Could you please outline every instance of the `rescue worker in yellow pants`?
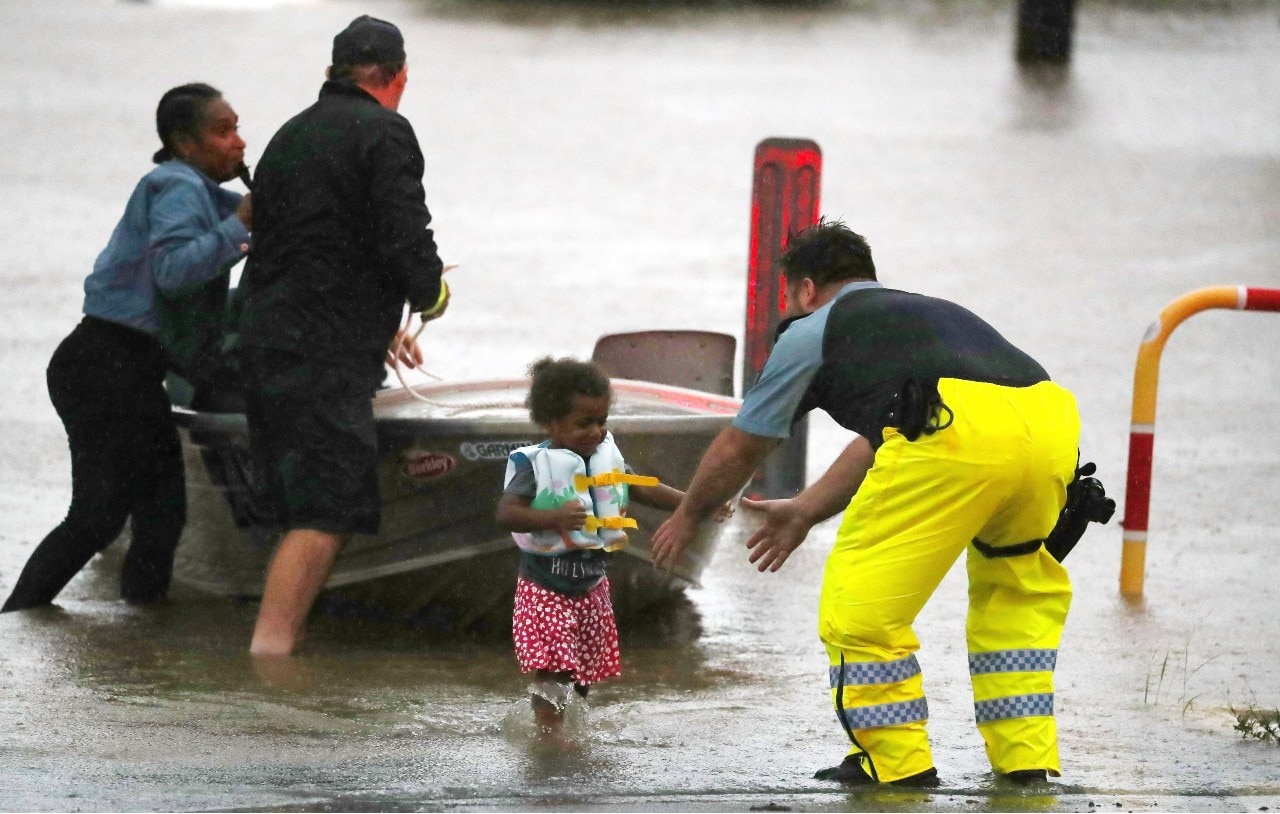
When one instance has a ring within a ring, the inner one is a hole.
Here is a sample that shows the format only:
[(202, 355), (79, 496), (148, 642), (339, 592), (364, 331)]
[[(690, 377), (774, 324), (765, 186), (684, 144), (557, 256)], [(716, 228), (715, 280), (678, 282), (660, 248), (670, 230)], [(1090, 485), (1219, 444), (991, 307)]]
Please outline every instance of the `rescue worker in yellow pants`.
[(654, 534), (651, 553), (658, 566), (673, 566), (716, 507), (739, 491), (798, 418), (818, 407), (856, 435), (823, 475), (792, 499), (742, 502), (763, 514), (763, 523), (746, 544), (759, 571), (777, 571), (818, 522), (845, 513), (826, 567), (819, 611), (820, 636), (830, 655), (830, 680), (840, 722), (854, 744), (844, 762), (815, 776), (848, 784), (938, 784), (925, 727), (929, 715), (911, 624), (961, 552), (969, 549), (970, 601), (967, 631), (978, 721), (995, 772), (1022, 782), (1059, 774), (1051, 673), (1072, 590), (1065, 569), (1040, 546), (1058, 519), (1076, 471), (1079, 420), (1071, 394), (1051, 381), (1043, 367), (975, 314), (952, 302), (887, 288), (878, 281), (868, 242), (839, 222), (824, 221), (790, 240), (779, 264), (785, 277), (786, 316), (769, 357), (731, 426), (722, 431), (707, 450), (680, 506)]
[(884, 783), (923, 777), (934, 768), (925, 726), (929, 714), (915, 653), (919, 645), (911, 624), (960, 554), (967, 549), (970, 596), (967, 633), (977, 721), (994, 771), (1020, 779), (1036, 779), (1036, 772), (1060, 775), (1053, 712), (1052, 671), (1072, 592), (1065, 568), (1041, 547), (1012, 557), (986, 556), (970, 543), (975, 539), (995, 550), (1046, 537), (1058, 519), (1077, 460), (1079, 422), (1073, 397), (1051, 381), (1020, 388), (943, 379), (938, 386), (942, 401), (954, 414), (949, 427), (911, 442), (895, 429), (888, 430), (874, 462), (845, 513), (824, 573), (818, 628), (831, 660), (831, 684), (836, 707), (855, 744), (846, 772), (859, 772)]

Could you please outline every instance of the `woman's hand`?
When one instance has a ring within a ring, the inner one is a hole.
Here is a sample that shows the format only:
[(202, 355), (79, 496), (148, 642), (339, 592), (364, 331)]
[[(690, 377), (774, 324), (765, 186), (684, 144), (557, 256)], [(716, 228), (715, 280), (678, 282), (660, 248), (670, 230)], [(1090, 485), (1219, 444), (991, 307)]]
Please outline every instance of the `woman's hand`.
[(241, 221), (245, 228), (251, 230), (252, 228), (252, 212), (251, 193), (246, 193), (241, 200), (236, 211), (236, 215)]

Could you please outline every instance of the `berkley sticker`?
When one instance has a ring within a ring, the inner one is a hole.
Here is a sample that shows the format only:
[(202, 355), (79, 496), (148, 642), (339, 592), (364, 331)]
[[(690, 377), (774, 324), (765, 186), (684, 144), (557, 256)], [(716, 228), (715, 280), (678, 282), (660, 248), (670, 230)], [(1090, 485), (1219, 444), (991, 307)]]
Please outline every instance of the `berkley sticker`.
[(459, 450), (463, 457), (470, 461), (485, 460), (506, 460), (511, 452), (522, 447), (534, 445), (534, 441), (525, 440), (521, 441), (467, 441), (460, 444)]
[(442, 453), (424, 450), (410, 450), (405, 453), (405, 461), (401, 471), (405, 476), (417, 479), (431, 479), (441, 477), (447, 474), (455, 468), (456, 462), (452, 456)]

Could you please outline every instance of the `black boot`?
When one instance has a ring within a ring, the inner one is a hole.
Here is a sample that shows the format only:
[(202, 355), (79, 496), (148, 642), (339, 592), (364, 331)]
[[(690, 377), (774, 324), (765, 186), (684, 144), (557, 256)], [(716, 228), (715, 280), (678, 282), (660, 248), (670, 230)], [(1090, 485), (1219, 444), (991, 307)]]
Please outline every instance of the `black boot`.
[(1043, 769), (1028, 769), (1024, 770), (1017, 770), (1008, 773), (1002, 776), (1012, 782), (1021, 785), (1026, 785), (1047, 782), (1047, 771)]
[[(862, 766), (862, 759), (866, 753), (848, 754), (840, 765), (820, 770), (814, 774), (814, 779), (834, 780), (846, 785), (872, 785), (878, 783)], [(886, 785), (914, 787), (934, 787), (940, 784), (936, 768), (930, 768), (922, 772), (893, 781), (889, 781)]]

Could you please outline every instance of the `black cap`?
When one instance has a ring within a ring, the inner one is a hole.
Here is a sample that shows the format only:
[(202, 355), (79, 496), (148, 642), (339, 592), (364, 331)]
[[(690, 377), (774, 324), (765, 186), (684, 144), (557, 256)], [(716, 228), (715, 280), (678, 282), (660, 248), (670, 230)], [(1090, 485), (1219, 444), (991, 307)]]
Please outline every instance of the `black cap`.
[(392, 63), (404, 61), (406, 57), (403, 38), (398, 28), (392, 23), (366, 15), (352, 21), (347, 28), (334, 37), (332, 56), (332, 65), (359, 65)]

